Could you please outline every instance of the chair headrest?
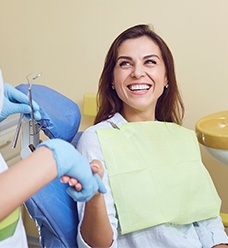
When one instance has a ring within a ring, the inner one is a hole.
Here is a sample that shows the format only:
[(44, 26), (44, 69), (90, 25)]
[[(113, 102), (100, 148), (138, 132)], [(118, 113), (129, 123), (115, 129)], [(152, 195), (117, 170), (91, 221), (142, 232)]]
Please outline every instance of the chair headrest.
[[(60, 138), (69, 142), (71, 142), (78, 130), (80, 123), (81, 118), (81, 114), (78, 105), (74, 102), (68, 98), (56, 91), (46, 86), (37, 84), (32, 84), (32, 94), (33, 100), (35, 100), (40, 107), (41, 120), (38, 122), (44, 132), (50, 139), (55, 138)], [(16, 88), (25, 94), (27, 94), (28, 90), (28, 84), (19, 84)]]

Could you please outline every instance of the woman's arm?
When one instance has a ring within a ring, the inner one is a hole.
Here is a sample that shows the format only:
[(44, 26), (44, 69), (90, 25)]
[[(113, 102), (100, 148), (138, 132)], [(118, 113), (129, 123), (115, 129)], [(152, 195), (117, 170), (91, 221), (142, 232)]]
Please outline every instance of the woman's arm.
[[(97, 192), (91, 200), (86, 203), (85, 208), (84, 217), (81, 226), (81, 234), (85, 242), (92, 247), (110, 247), (112, 243), (113, 235), (112, 230), (108, 216), (106, 208), (106, 206), (103, 194)], [(91, 165), (92, 167), (96, 165), (99, 169), (98, 173), (101, 178), (103, 178), (104, 172), (101, 162), (97, 160), (92, 160)]]
[(48, 183), (57, 177), (57, 166), (52, 151), (46, 147), (40, 147), (29, 156), (23, 160), (12, 166), (7, 170), (0, 174), (0, 194), (1, 198), (0, 203), (0, 221), (13, 211), (16, 208), (22, 204), (26, 200), (43, 187)]
[[(78, 243), (83, 247), (108, 247), (112, 246), (116, 244), (117, 230), (117, 222), (115, 209), (114, 202), (109, 184), (108, 176), (107, 171), (104, 166), (103, 156), (100, 147), (98, 138), (93, 128), (85, 131), (82, 135), (78, 143), (77, 149), (85, 156), (91, 161), (96, 159), (102, 162), (103, 166), (99, 166), (102, 170), (102, 172), (99, 168), (99, 174), (101, 178), (102, 178), (108, 192), (104, 195), (97, 193), (91, 200), (86, 203), (78, 203), (78, 210), (80, 222), (79, 226), (78, 239)], [(93, 165), (93, 162), (90, 163)]]
[[(91, 200), (87, 202), (85, 206), (84, 217), (81, 226), (80, 231), (84, 241), (91, 247), (110, 247), (112, 243), (113, 236), (112, 231), (106, 208), (105, 200), (102, 193), (97, 192)], [(104, 170), (100, 161), (98, 160), (94, 160), (90, 163), (93, 173), (99, 173), (100, 178), (103, 178)], [(81, 186), (79, 182), (73, 178), (67, 177), (69, 176), (65, 176), (61, 178), (64, 183), (68, 183), (77, 190), (81, 190)]]
[(94, 247), (110, 247), (112, 243), (113, 239), (113, 235), (112, 230), (106, 209), (105, 200), (104, 202), (104, 197), (101, 193), (97, 193), (91, 200), (86, 203), (85, 208), (84, 217), (81, 226), (81, 234), (84, 240), (89, 246)]

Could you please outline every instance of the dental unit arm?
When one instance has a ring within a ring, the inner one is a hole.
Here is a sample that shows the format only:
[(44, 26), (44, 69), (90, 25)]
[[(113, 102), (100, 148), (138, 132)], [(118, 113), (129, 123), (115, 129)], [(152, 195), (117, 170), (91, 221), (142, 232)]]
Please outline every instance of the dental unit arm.
[[(22, 158), (23, 159), (29, 155), (30, 153), (34, 151), (37, 146), (40, 142), (40, 130), (39, 125), (35, 122), (34, 124), (32, 120), (29, 120), (26, 118), (25, 117), (22, 125), (21, 140), (21, 150), (20, 154)], [(35, 127), (35, 133), (33, 133), (33, 127)]]

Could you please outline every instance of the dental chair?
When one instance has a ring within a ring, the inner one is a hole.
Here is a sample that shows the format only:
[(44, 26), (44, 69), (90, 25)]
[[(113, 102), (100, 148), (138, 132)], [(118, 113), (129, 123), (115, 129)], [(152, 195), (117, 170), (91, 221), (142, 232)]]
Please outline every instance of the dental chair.
[[(60, 248), (64, 247), (69, 248), (78, 248), (76, 240), (78, 223), (77, 207), (76, 202), (65, 192), (68, 185), (61, 183), (58, 178), (47, 185), (24, 203), (25, 206), (30, 216), (35, 222), (39, 232), (41, 246), (49, 248)], [(72, 143), (75, 147), (81, 134), (77, 132), (80, 124), (80, 111), (77, 104), (59, 93), (45, 86), (33, 84), (32, 89), (33, 98), (39, 105), (42, 118), (38, 123), (40, 127), (48, 138), (60, 138)], [(26, 94), (28, 89), (27, 84), (23, 84), (16, 87), (19, 90)], [(30, 135), (29, 130), (26, 132), (22, 130), (22, 136)], [(27, 137), (22, 137), (22, 139), (28, 140)]]

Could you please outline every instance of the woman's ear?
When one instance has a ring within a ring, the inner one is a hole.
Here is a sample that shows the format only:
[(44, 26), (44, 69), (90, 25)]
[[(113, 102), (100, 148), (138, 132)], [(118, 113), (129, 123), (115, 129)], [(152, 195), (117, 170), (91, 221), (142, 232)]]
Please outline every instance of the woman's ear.
[(169, 87), (168, 80), (166, 76), (165, 75), (164, 87), (167, 88)]

